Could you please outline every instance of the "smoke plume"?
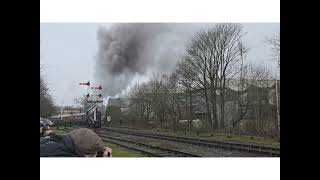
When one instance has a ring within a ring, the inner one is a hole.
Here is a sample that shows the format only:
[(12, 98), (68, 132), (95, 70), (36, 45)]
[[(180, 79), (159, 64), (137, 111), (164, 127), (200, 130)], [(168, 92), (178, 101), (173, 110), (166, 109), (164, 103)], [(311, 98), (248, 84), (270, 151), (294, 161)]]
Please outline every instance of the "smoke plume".
[(114, 24), (110, 29), (100, 28), (97, 36), (99, 47), (96, 59), (95, 74), (96, 79), (103, 85), (104, 95), (112, 96), (117, 95), (128, 88), (132, 83), (131, 81), (144, 77), (148, 77), (153, 73), (169, 73), (175, 68), (175, 64), (184, 50), (185, 44), (196, 28), (194, 26), (183, 24), (156, 24), (152, 23), (138, 24), (128, 23), (130, 24)]

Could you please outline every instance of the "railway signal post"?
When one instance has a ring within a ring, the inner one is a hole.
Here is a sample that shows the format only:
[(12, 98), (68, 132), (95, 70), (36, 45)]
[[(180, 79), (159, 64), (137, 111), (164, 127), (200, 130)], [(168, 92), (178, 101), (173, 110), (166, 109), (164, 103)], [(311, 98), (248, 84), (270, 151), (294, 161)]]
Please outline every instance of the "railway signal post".
[(102, 91), (102, 86), (90, 86), (90, 82), (88, 80), (88, 83), (80, 83), (80, 85), (84, 85), (87, 86), (87, 92), (86, 101), (92, 106), (86, 110), (86, 114), (85, 116), (86, 122), (88, 127), (98, 128), (101, 127), (101, 113), (99, 109), (103, 103), (101, 89)]

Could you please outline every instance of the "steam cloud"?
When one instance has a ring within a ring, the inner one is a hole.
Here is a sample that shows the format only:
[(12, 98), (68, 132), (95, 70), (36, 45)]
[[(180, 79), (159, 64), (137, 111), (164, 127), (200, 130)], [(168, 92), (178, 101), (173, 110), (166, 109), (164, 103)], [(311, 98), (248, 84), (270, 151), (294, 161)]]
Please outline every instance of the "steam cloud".
[(130, 23), (128, 24), (115, 24), (109, 29), (99, 28), (97, 38), (99, 43), (99, 47), (96, 59), (95, 74), (96, 79), (101, 83), (103, 87), (104, 95), (113, 96), (118, 95), (129, 87), (132, 81), (158, 72), (167, 73), (171, 72), (175, 68), (175, 64), (184, 50), (185, 44), (191, 34), (195, 31), (196, 27), (191, 25), (181, 24), (156, 24), (152, 23), (142, 24), (136, 24)]

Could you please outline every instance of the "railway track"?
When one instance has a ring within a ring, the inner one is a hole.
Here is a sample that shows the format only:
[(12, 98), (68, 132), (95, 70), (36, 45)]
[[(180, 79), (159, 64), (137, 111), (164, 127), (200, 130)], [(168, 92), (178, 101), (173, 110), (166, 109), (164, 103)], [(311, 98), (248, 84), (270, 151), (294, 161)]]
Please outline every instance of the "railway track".
[[(97, 134), (101, 137), (102, 141), (115, 144), (122, 147), (139, 152), (146, 155), (150, 157), (201, 157), (201, 156), (185, 152), (175, 150), (167, 148), (160, 147), (147, 144), (138, 142), (136, 141), (128, 140), (114, 137), (103, 134), (103, 132), (97, 132)], [(73, 128), (65, 128), (68, 130), (73, 130)]]
[(201, 146), (224, 149), (229, 150), (233, 150), (243, 152), (247, 152), (261, 155), (266, 156), (276, 157), (280, 157), (280, 149), (278, 148), (270, 147), (255, 145), (248, 144), (218, 141), (212, 141), (200, 139), (172, 136), (149, 133), (138, 132), (129, 130), (123, 130), (111, 128), (101, 128), (105, 131), (106, 131), (125, 134), (150, 138), (165, 140), (178, 142)]
[(98, 134), (102, 139), (103, 141), (119, 145), (120, 146), (136, 151), (138, 151), (149, 156), (154, 157), (201, 157), (201, 156), (193, 154), (175, 150), (171, 149), (154, 146), (138, 142), (124, 139), (120, 138), (117, 138), (109, 136)]

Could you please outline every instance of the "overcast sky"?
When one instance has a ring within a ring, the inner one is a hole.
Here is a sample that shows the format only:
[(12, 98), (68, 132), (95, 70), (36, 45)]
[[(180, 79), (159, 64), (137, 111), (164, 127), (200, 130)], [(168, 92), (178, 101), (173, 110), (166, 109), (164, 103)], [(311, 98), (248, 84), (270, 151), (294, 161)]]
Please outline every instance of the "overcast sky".
[[(73, 105), (75, 98), (80, 96), (87, 92), (83, 87), (79, 86), (79, 82), (85, 82), (89, 80), (93, 81), (94, 73), (95, 57), (98, 51), (97, 30), (102, 26), (109, 28), (113, 25), (111, 24), (81, 23), (82, 24), (64, 23), (41, 23), (40, 30), (40, 37), (41, 41), (40, 48), (41, 52), (40, 57), (40, 64), (44, 67), (43, 74), (48, 83), (48, 86), (56, 104), (59, 105)], [(271, 60), (270, 51), (269, 46), (266, 45), (265, 38), (272, 35), (276, 32), (280, 31), (280, 23), (252, 23), (248, 24), (244, 24), (244, 29), (247, 33), (243, 40), (250, 49), (248, 56), (248, 60), (254, 62), (262, 62), (275, 68), (275, 62)]]

